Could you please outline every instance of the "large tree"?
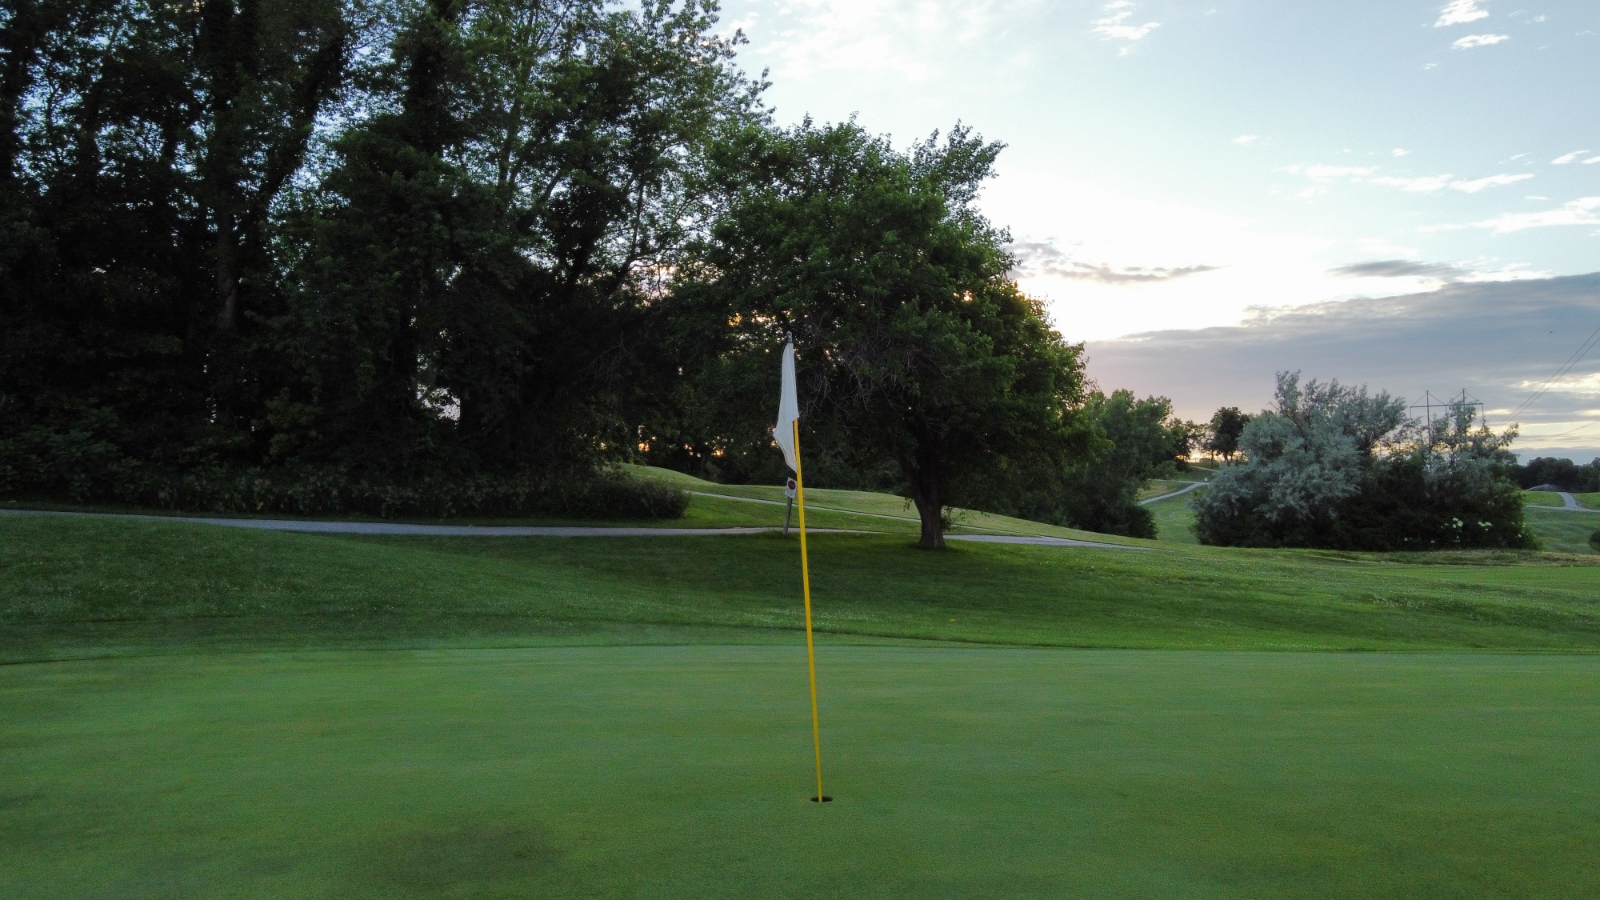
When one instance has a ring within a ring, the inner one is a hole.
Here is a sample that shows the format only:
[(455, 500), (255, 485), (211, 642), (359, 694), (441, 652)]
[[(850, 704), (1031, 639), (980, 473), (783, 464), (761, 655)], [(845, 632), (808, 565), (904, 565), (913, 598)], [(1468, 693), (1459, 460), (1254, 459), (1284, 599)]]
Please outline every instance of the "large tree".
[(199, 459), (249, 457), (252, 443), (249, 408), (274, 372), (253, 354), (256, 317), (277, 312), (276, 280), (268, 249), (268, 219), (309, 151), (315, 123), (339, 97), (353, 40), (352, 7), (337, 0), (212, 0), (182, 5), (127, 0), (22, 0), (2, 22), (0, 188), (6, 208), (0, 274), (6, 292), (0, 320), (6, 343), (0, 358), (0, 441), (25, 479), (44, 489), (81, 493), (112, 464), (192, 465)]
[(1022, 294), (1008, 276), (1007, 236), (980, 215), (973, 203), (1000, 149), (960, 127), (900, 151), (852, 123), (821, 127), (808, 122), (789, 130), (750, 127), (731, 133), (714, 159), (710, 179), (728, 186), (723, 209), (673, 301), (681, 320), (700, 323), (685, 345), (703, 348), (698, 371), (689, 373), (724, 423), (714, 442), (744, 439), (771, 417), (777, 371), (775, 351), (792, 332), (797, 345), (807, 448), (828, 448), (862, 469), (893, 461), (921, 518), (920, 547), (943, 547), (944, 510), (987, 471), (1010, 462), (1043, 457), (1064, 465), (1088, 440), (1073, 413), (1082, 396), (1081, 345), (1068, 345), (1048, 324), (1038, 303)]
[(282, 444), (307, 457), (362, 467), (435, 465), (442, 459), (506, 468), (589, 464), (629, 445), (624, 420), (651, 292), (676, 261), (687, 228), (704, 216), (688, 177), (715, 125), (760, 118), (757, 90), (728, 63), (734, 42), (716, 35), (715, 7), (710, 2), (653, 0), (634, 9), (616, 9), (601, 0), (551, 2), (430, 0), (407, 10), (390, 53), (370, 79), (372, 115), (333, 142), (334, 164), (295, 218), (296, 315), (286, 323), (290, 343), (310, 377), (300, 393), (286, 399)]

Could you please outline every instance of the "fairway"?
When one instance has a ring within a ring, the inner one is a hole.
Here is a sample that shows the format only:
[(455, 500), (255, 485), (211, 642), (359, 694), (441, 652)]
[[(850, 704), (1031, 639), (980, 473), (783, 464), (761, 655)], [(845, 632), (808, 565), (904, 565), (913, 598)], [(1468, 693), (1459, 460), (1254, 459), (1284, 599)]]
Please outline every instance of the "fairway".
[(1600, 886), (1600, 781), (1593, 777), (1600, 739), (1600, 658), (1567, 656), (1266, 654), (887, 647), (824, 647), (819, 660), (830, 806), (807, 803), (811, 759), (802, 647), (677, 646), (464, 651), (206, 655), (9, 666), (0, 671), (0, 896), (15, 897), (1370, 897), (1577, 897)]

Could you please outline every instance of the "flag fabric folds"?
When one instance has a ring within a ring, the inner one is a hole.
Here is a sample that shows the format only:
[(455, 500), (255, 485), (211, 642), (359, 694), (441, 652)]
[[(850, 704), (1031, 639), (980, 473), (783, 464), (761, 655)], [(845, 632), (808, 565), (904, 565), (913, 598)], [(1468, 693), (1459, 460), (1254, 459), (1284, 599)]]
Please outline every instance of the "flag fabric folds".
[(786, 463), (792, 471), (798, 471), (798, 462), (794, 424), (799, 417), (794, 359), (794, 346), (791, 337), (786, 343), (782, 356), (782, 387), (777, 421), (774, 430), (774, 437), (785, 458)]

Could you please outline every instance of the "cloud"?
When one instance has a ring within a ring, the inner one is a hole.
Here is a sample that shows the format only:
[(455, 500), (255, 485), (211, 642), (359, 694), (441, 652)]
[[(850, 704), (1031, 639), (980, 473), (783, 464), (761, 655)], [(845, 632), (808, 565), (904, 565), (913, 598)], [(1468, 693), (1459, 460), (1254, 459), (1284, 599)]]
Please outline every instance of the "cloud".
[(1344, 177), (1358, 177), (1370, 175), (1378, 170), (1374, 167), (1361, 167), (1319, 164), (1303, 167), (1295, 166), (1287, 167), (1285, 171), (1304, 175), (1315, 180), (1327, 180)]
[(1453, 0), (1440, 10), (1440, 15), (1434, 24), (1436, 28), (1468, 23), (1488, 17), (1490, 13), (1478, 6), (1476, 0)]
[(1231, 142), (1238, 145), (1249, 145), (1255, 143), (1260, 140), (1260, 136), (1253, 134), (1246, 134), (1235, 137)]
[[(1103, 386), (1171, 397), (1180, 416), (1201, 420), (1225, 404), (1258, 409), (1269, 403), (1275, 371), (1300, 370), (1308, 377), (1335, 378), (1415, 398), (1427, 390), (1448, 395), (1464, 388), (1487, 403), (1495, 427), (1508, 425), (1502, 417), (1546, 381), (1600, 318), (1600, 295), (1594, 291), (1594, 274), (1513, 282), (1450, 284), (1436, 291), (1393, 297), (1335, 301), (1289, 309), (1267, 309), (1238, 326), (1152, 332), (1088, 344), (1088, 374)], [(1573, 422), (1600, 404), (1600, 357), (1586, 359), (1519, 418), (1523, 427), (1518, 449), (1600, 447), (1600, 427), (1568, 436)]]
[(1390, 278), (1397, 277), (1416, 277), (1455, 281), (1469, 274), (1468, 270), (1448, 264), (1425, 263), (1407, 260), (1392, 259), (1353, 264), (1329, 269), (1330, 274), (1348, 278), (1367, 277)]
[(1162, 282), (1217, 270), (1222, 267), (1210, 265), (1195, 265), (1172, 267), (1116, 266), (1104, 263), (1088, 263), (1074, 259), (1049, 242), (1016, 242), (1010, 248), (1018, 260), (1017, 277), (1045, 276), (1073, 280), (1086, 280), (1108, 285), (1126, 285)]
[(1488, 187), (1508, 185), (1533, 178), (1533, 174), (1527, 173), (1503, 174), (1467, 181), (1454, 181), (1449, 185), (1452, 189), (1468, 193), (1476, 193)]
[(1583, 164), (1587, 165), (1600, 163), (1600, 156), (1596, 156), (1583, 161)]
[(1551, 161), (1551, 165), (1563, 165), (1570, 164), (1578, 160), (1578, 158), (1589, 151), (1586, 149), (1565, 154)]
[(957, 73), (964, 63), (972, 65), (972, 48), (993, 46), (997, 34), (1017, 18), (1026, 5), (1000, 0), (978, 0), (962, 4), (897, 0), (797, 0), (764, 8), (758, 21), (752, 11), (746, 33), (761, 46), (761, 57), (770, 60), (779, 81), (805, 80), (828, 72), (852, 72), (897, 79), (908, 84), (922, 84)]
[(1528, 213), (1510, 213), (1491, 219), (1473, 223), (1475, 227), (1488, 228), (1499, 234), (1510, 233), (1542, 227), (1577, 225), (1600, 225), (1600, 196), (1581, 198), (1567, 202), (1557, 209)]
[(1494, 45), (1509, 40), (1510, 35), (1482, 34), (1480, 35), (1470, 35), (1459, 39), (1452, 43), (1452, 49), (1462, 50)]
[(1396, 176), (1382, 176), (1368, 179), (1368, 183), (1399, 188), (1404, 191), (1415, 193), (1427, 193), (1443, 189), (1451, 184), (1452, 175), (1445, 174), (1440, 176), (1400, 177)]
[(1403, 157), (1409, 155), (1410, 151), (1403, 148), (1395, 148), (1392, 152), (1393, 157)]
[(1427, 193), (1449, 188), (1467, 193), (1476, 193), (1488, 187), (1512, 184), (1535, 177), (1531, 173), (1500, 174), (1469, 180), (1459, 180), (1449, 173), (1436, 176), (1380, 176), (1373, 174), (1380, 170), (1376, 167), (1317, 164), (1308, 166), (1292, 165), (1279, 170), (1293, 174), (1301, 174), (1316, 181), (1323, 182), (1347, 178), (1353, 181), (1399, 188), (1406, 192)]
[(1097, 34), (1107, 40), (1139, 41), (1162, 24), (1158, 22), (1148, 22), (1141, 25), (1127, 25), (1127, 20), (1132, 17), (1137, 6), (1130, 0), (1114, 0), (1104, 7), (1105, 16), (1092, 21), (1091, 33)]

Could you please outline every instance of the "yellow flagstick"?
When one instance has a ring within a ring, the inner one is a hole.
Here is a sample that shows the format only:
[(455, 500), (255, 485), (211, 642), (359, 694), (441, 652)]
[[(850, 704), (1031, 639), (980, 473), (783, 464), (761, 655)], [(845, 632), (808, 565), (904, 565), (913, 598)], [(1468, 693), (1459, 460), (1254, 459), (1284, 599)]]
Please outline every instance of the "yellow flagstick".
[(804, 505), (803, 476), (801, 468), (798, 423), (797, 419), (793, 424), (799, 533), (801, 551), (806, 635), (808, 658), (817, 780), (817, 791), (814, 801), (821, 803), (831, 800), (823, 794), (820, 743), (820, 729), (818, 709), (809, 581)]

